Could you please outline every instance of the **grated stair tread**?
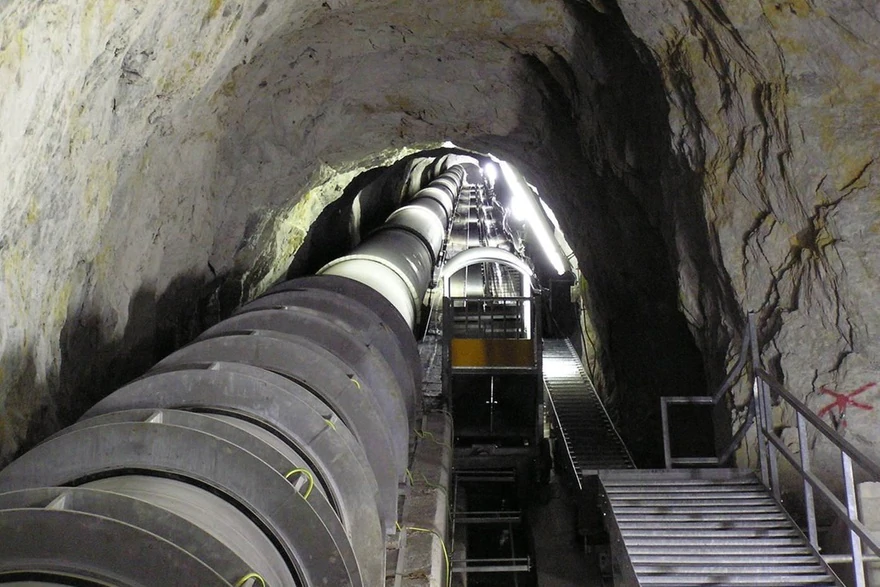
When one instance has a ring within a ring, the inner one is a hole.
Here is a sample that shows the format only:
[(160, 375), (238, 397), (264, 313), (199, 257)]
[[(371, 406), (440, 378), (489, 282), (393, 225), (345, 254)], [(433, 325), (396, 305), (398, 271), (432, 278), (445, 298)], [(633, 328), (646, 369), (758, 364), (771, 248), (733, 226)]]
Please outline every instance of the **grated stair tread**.
[(579, 358), (570, 343), (564, 339), (545, 339), (543, 349), (543, 374), (544, 382), (561, 435), (577, 474), (600, 469), (630, 469), (634, 467), (631, 457), (615, 429)]
[(841, 583), (811, 546), (794, 522), (750, 471), (709, 469), (703, 470), (625, 470), (601, 471), (599, 475), (613, 539), (624, 551), (639, 585), (711, 585), (788, 586), (812, 585), (842, 587)]

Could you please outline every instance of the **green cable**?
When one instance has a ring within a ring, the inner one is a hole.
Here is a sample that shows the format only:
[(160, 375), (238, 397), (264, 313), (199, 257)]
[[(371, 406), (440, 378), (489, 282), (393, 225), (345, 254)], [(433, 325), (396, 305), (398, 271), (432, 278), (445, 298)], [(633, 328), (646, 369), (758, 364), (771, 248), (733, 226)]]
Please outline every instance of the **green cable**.
[(309, 470), (301, 468), (295, 468), (289, 472), (285, 475), (285, 479), (288, 479), (293, 475), (298, 473), (306, 476), (309, 482), (308, 487), (303, 497), (304, 499), (308, 499), (312, 490), (314, 486), (314, 479), (312, 474)]
[(250, 579), (256, 579), (263, 587), (267, 587), (265, 581), (259, 573), (252, 572), (247, 574), (235, 583), (234, 587), (243, 587), (246, 582)]
[(446, 564), (446, 582), (447, 587), (451, 586), (451, 567), (450, 560), (445, 541), (437, 531), (432, 529), (409, 526), (401, 527), (397, 521), (396, 523), (397, 531), (406, 530), (431, 534), (437, 537), (441, 544)]
[(419, 472), (424, 482), (428, 487), (433, 489), (440, 490), (448, 496), (447, 488), (441, 485), (430, 482), (427, 478), (423, 472)]
[(415, 433), (418, 438), (426, 438), (434, 443), (452, 450), (452, 447), (448, 443), (439, 441), (436, 438), (430, 431), (419, 430), (415, 430)]

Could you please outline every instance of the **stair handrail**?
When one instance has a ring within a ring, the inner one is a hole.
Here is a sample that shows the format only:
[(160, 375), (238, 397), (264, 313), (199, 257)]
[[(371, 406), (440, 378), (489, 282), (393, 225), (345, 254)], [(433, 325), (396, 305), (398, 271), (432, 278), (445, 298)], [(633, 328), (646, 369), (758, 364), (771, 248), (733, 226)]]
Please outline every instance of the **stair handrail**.
[[(661, 410), (665, 461), (667, 470), (676, 465), (724, 465), (733, 456), (751, 427), (755, 425), (761, 479), (778, 503), (784, 507), (779, 479), (778, 462), (779, 455), (785, 458), (802, 480), (807, 523), (807, 538), (816, 552), (820, 551), (815, 509), (815, 493), (821, 496), (833, 512), (846, 526), (849, 532), (851, 555), (834, 555), (827, 557), (827, 564), (852, 562), (855, 587), (866, 587), (864, 564), (866, 560), (880, 560), (880, 535), (876, 536), (860, 521), (853, 464), (857, 464), (871, 481), (880, 482), (880, 465), (862, 452), (819, 417), (762, 366), (754, 313), (748, 315), (748, 328), (737, 363), (717, 392), (711, 396), (669, 396), (661, 398)], [(730, 445), (717, 457), (672, 457), (668, 416), (668, 404), (717, 405), (730, 390), (743, 371), (750, 355), (752, 391), (745, 420), (733, 436)], [(807, 423), (840, 451), (844, 491), (843, 502), (811, 469), (807, 430)], [(774, 429), (772, 412), (774, 399), (791, 407), (796, 415), (798, 454), (794, 454), (779, 437)], [(863, 553), (864, 545), (874, 554), (867, 556)]]
[[(852, 555), (828, 557), (827, 563), (852, 562), (855, 587), (864, 587), (866, 583), (864, 564), (866, 560), (877, 560), (880, 555), (880, 541), (859, 519), (859, 511), (853, 467), (854, 461), (871, 480), (880, 482), (880, 466), (853, 445), (809, 409), (804, 402), (795, 396), (759, 364), (757, 360), (753, 366), (753, 391), (757, 414), (758, 449), (762, 466), (761, 474), (763, 483), (771, 490), (775, 499), (782, 505), (781, 489), (778, 473), (778, 455), (782, 455), (802, 479), (804, 500), (807, 520), (807, 536), (814, 549), (819, 553), (818, 533), (816, 520), (814, 492), (819, 494), (837, 517), (848, 527)], [(840, 500), (830, 488), (816, 475), (811, 471), (806, 423), (810, 424), (825, 438), (840, 450), (844, 490), (844, 501)], [(798, 437), (798, 455), (794, 454), (780, 439), (772, 428), (772, 403), (773, 397), (783, 401), (795, 411)], [(865, 545), (873, 552), (873, 556), (865, 556), (862, 549)]]
[(744, 370), (748, 360), (751, 343), (751, 338), (746, 332), (742, 337), (742, 344), (737, 362), (717, 391), (713, 395), (691, 396), (661, 396), (661, 420), (663, 439), (665, 469), (671, 469), (675, 465), (705, 465), (718, 466), (727, 463), (734, 454), (748, 431), (754, 423), (755, 409), (751, 400), (748, 406), (746, 418), (737, 431), (733, 434), (732, 439), (721, 455), (714, 457), (672, 457), (671, 436), (669, 422), (669, 405), (698, 405), (715, 406), (719, 404), (730, 391)]

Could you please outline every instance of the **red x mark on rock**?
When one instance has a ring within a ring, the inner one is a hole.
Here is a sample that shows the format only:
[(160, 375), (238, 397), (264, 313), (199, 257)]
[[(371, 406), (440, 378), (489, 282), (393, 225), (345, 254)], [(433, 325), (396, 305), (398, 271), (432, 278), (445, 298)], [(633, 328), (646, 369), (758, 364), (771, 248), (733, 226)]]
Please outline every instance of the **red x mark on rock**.
[[(852, 399), (856, 396), (876, 386), (876, 382), (870, 382), (849, 393), (839, 393), (822, 386), (820, 392), (835, 398), (832, 403), (822, 408), (817, 414), (821, 417), (836, 407), (838, 410), (838, 416), (843, 426), (846, 426), (845, 411), (848, 406), (852, 406), (866, 410), (873, 410), (873, 406)], [(831, 417), (834, 418), (833, 412)]]

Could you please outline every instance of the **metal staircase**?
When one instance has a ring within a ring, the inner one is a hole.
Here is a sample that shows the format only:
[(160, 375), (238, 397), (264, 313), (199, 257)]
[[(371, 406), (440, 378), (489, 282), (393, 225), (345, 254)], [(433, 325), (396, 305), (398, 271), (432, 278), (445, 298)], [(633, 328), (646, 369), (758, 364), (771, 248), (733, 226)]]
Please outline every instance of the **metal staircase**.
[[(846, 564), (853, 576), (845, 580), (854, 587), (867, 586), (865, 563), (880, 560), (880, 537), (861, 520), (857, 483), (869, 481), (880, 483), (880, 465), (856, 448), (761, 366), (755, 318), (750, 314), (747, 332), (743, 333), (739, 361), (714, 395), (662, 397), (661, 409), (666, 470), (635, 470), (629, 453), (616, 432), (571, 345), (565, 340), (544, 340), (544, 381), (551, 408), (585, 504), (591, 502), (598, 488), (605, 527), (611, 539), (612, 569), (615, 587), (659, 585), (764, 586), (840, 586), (844, 585), (828, 565)], [(715, 457), (673, 454), (673, 405), (702, 405), (711, 408), (724, 401), (744, 375), (751, 382), (752, 396), (727, 447), (720, 448)], [(819, 555), (819, 529), (815, 502), (824, 502), (826, 516), (833, 515), (848, 530), (850, 547)], [(840, 455), (840, 479), (830, 485), (812, 469), (808, 438), (819, 437)], [(803, 488), (804, 526), (801, 530), (783, 507), (780, 462), (800, 477)], [(789, 413), (797, 435), (795, 443), (784, 443), (773, 426), (778, 405)], [(757, 451), (758, 471), (723, 468), (732, 466), (737, 450), (743, 449)], [(712, 469), (673, 469), (677, 466), (716, 466)], [(757, 441), (752, 449), (745, 441), (751, 430)]]
[(543, 377), (551, 408), (575, 477), (579, 479), (603, 469), (630, 469), (634, 467), (630, 454), (619, 436), (570, 342), (566, 339), (544, 339), (543, 344)]
[(599, 473), (616, 577), (615, 586), (686, 585), (813, 586), (842, 586), (793, 521), (751, 471), (731, 469), (698, 470), (604, 471)]

